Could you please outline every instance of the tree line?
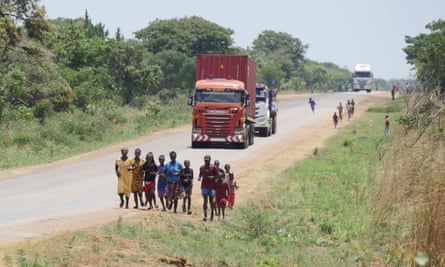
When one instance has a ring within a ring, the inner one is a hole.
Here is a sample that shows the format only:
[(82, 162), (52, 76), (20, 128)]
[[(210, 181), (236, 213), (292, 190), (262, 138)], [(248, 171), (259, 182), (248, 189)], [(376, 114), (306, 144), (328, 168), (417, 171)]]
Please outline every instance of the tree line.
[[(309, 46), (288, 33), (265, 30), (253, 40), (251, 48), (234, 47), (232, 36), (234, 31), (196, 16), (162, 20), (158, 19), (136, 32), (134, 39), (126, 39), (119, 30), (111, 36), (103, 23), (94, 24), (86, 11), (83, 17), (75, 19), (60, 18), (52, 20), (45, 19), (45, 8), (39, 5), (39, 0), (5, 0), (0, 5), (0, 119), (4, 119), (3, 113), (8, 110), (20, 110), (22, 115), (31, 115), (43, 121), (55, 112), (64, 112), (79, 109), (84, 111), (93, 105), (99, 105), (105, 101), (111, 101), (118, 105), (130, 105), (137, 108), (142, 107), (153, 101), (161, 101), (170, 99), (193, 88), (195, 69), (195, 56), (200, 53), (247, 54), (257, 62), (257, 80), (270, 86), (296, 90), (315, 90), (319, 91), (336, 90), (351, 83), (351, 72), (332, 63), (319, 63), (304, 56)], [(379, 81), (382, 87), (387, 86), (384, 81)]]

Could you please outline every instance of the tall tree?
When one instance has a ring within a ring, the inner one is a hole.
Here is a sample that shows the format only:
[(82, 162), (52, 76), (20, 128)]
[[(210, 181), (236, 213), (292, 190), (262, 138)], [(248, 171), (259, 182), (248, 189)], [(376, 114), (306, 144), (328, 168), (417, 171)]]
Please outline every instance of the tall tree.
[(430, 30), (430, 34), (421, 34), (415, 37), (406, 36), (405, 40), (408, 45), (407, 47), (403, 49), (406, 54), (406, 58), (408, 62), (416, 67), (417, 71), (417, 79), (418, 79), (426, 84), (426, 88), (430, 90), (437, 90), (443, 97), (445, 92), (445, 24), (445, 20), (437, 20), (426, 25), (426, 29)]
[(289, 58), (294, 65), (294, 67), (298, 67), (298, 64), (304, 59), (304, 55), (309, 45), (303, 45), (303, 43), (297, 38), (292, 37), (290, 34), (281, 32), (276, 32), (269, 30), (264, 30), (253, 42), (253, 47), (252, 49), (254, 54), (259, 57), (266, 57), (272, 55), (278, 55), (284, 58)]
[[(40, 64), (39, 58), (43, 55), (39, 42), (43, 40), (45, 32), (49, 31), (49, 26), (47, 22), (44, 18), (46, 10), (38, 5), (38, 0), (2, 0), (0, 3), (0, 118), (1, 120), (3, 110), (11, 98), (9, 97), (15, 95), (10, 91), (24, 87), (12, 79), (8, 79), (8, 77), (20, 77), (21, 82), (24, 79), (32, 84), (33, 80), (26, 80), (26, 67), (22, 68), (14, 66), (22, 57), (34, 57), (38, 64)], [(16, 103), (16, 99), (12, 102)]]
[(145, 28), (136, 32), (135, 37), (140, 40), (144, 41), (149, 50), (155, 54), (165, 50), (174, 50), (192, 57), (201, 53), (230, 53), (233, 41), (231, 37), (233, 30), (223, 27), (196, 16), (178, 19), (160, 20), (159, 19), (152, 22)]

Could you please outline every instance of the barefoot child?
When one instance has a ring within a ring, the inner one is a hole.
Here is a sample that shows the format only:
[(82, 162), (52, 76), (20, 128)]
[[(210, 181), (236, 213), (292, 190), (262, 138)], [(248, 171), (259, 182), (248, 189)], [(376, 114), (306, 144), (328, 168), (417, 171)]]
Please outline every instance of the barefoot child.
[(155, 192), (156, 188), (156, 177), (158, 173), (158, 168), (156, 163), (154, 159), (154, 156), (152, 152), (148, 152), (146, 156), (145, 162), (143, 166), (144, 174), (144, 190), (146, 198), (146, 207), (148, 204), (148, 210), (152, 209), (153, 207), (157, 208)]
[(216, 195), (216, 196), (217, 215), (219, 219), (221, 215), (224, 220), (225, 214), (225, 209), (228, 201), (229, 193), (229, 186), (228, 184), (224, 182), (224, 178), (223, 176), (219, 176), (215, 185)]
[(234, 173), (231, 171), (231, 167), (230, 164), (225, 164), (224, 169), (225, 169), (226, 183), (228, 184), (229, 192), (228, 200), (229, 208), (233, 209), (232, 208), (234, 207), (235, 199), (235, 192), (239, 187), (235, 179)]
[[(184, 168), (182, 171), (181, 179), (181, 183), (184, 188), (185, 192), (185, 196), (183, 199), (183, 207), (182, 207), (184, 214), (186, 211), (188, 215), (192, 214), (191, 209), (191, 199), (193, 184), (193, 179), (194, 177), (193, 170), (190, 166), (190, 161), (188, 160), (184, 160)], [(187, 204), (187, 210), (186, 207), (186, 202)]]

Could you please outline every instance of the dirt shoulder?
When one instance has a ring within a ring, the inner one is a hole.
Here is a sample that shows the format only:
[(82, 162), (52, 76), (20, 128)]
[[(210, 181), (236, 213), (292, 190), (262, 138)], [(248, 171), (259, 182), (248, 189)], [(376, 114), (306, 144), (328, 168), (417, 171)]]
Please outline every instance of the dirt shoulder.
[[(339, 130), (333, 128), (331, 117), (324, 120), (318, 120), (292, 134), (279, 139), (272, 149), (268, 147), (261, 148), (258, 155), (240, 163), (233, 164), (233, 169), (241, 186), (238, 192), (236, 201), (238, 205), (261, 196), (267, 189), (267, 180), (271, 177), (277, 176), (284, 170), (294, 165), (296, 161), (303, 159), (312, 154), (315, 148), (323, 147), (327, 139), (335, 135)], [(91, 211), (55, 220), (35, 223), (13, 228), (22, 232), (34, 233), (27, 236), (21, 236), (2, 242), (3, 247), (16, 245), (20, 246), (22, 241), (26, 241), (30, 239), (36, 240), (49, 237), (54, 234), (69, 231), (74, 231), (89, 227), (102, 225), (114, 222), (121, 216), (124, 220), (141, 218), (151, 215), (154, 224), (174, 215), (169, 212), (138, 210), (131, 209), (127, 210), (113, 208), (109, 210)], [(116, 151), (123, 145), (128, 146), (151, 140), (168, 132), (182, 131), (186, 126), (157, 133), (151, 136), (112, 146), (102, 150), (89, 153), (57, 162), (51, 164), (65, 164)], [(381, 103), (388, 98), (387, 93), (383, 92), (373, 92), (357, 102), (357, 109), (352, 121), (362, 117), (368, 107)], [(202, 213), (201, 208), (202, 200), (198, 190), (194, 187), (193, 204), (193, 214), (189, 216), (179, 214), (174, 218), (196, 224), (201, 223)], [(0, 179), (7, 176), (25, 170), (10, 170), (0, 173)], [(26, 168), (26, 172), (31, 168), (48, 168), (48, 164), (34, 167)], [(338, 125), (340, 129), (350, 122), (344, 121)], [(293, 97), (286, 95), (282, 98)], [(230, 219), (230, 210), (227, 218)]]

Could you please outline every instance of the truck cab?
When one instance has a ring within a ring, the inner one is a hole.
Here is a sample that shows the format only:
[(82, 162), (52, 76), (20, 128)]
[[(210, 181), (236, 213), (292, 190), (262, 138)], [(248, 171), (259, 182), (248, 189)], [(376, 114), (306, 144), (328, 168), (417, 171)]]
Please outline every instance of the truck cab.
[(356, 64), (354, 71), (352, 75), (353, 81), (353, 90), (355, 91), (366, 90), (367, 93), (371, 92), (373, 84), (373, 73), (371, 69), (371, 65), (369, 64)]
[(261, 136), (266, 137), (276, 133), (277, 121), (277, 115), (278, 109), (276, 105), (273, 100), (274, 91), (270, 89), (264, 84), (256, 84), (256, 99), (255, 108), (256, 112), (255, 117), (255, 133)]

